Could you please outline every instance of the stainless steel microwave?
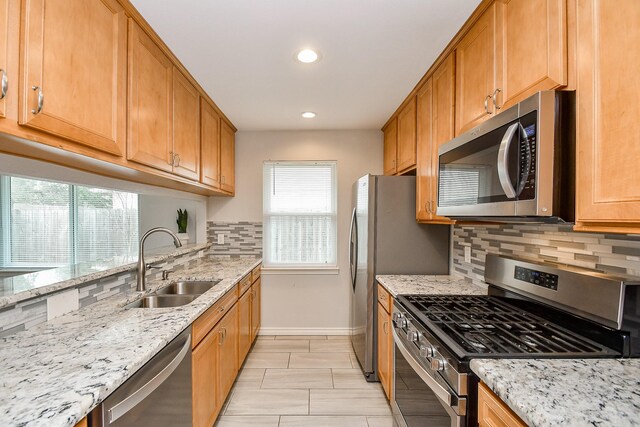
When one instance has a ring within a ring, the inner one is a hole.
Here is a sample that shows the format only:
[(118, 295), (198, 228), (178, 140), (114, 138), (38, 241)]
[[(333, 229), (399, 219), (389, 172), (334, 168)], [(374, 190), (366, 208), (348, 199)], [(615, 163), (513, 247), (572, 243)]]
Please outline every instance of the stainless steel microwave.
[(574, 220), (575, 200), (575, 92), (559, 91), (542, 91), (487, 120), (475, 128), (439, 147), (438, 200), (437, 214), (456, 219), (471, 220), (475, 219), (514, 222), (570, 222)]

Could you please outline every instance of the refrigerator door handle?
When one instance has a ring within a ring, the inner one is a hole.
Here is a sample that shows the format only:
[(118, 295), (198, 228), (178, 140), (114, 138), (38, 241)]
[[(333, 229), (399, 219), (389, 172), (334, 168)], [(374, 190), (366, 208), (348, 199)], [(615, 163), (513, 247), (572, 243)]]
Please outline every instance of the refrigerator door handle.
[(356, 215), (356, 208), (353, 208), (350, 228), (349, 257), (350, 275), (352, 284), (352, 288), (355, 292), (355, 287), (357, 274), (358, 240), (357, 222)]

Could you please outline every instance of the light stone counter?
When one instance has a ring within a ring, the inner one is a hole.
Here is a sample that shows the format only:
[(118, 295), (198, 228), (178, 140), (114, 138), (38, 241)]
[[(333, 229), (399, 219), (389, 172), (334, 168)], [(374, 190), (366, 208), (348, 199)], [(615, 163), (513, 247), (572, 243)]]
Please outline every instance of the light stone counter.
[(541, 359), (535, 360), (515, 359), (476, 359), (471, 361), (471, 368), (513, 411), (532, 427), (580, 427), (584, 426), (615, 427), (636, 426), (640, 425), (640, 359)]
[(379, 275), (375, 277), (379, 283), (389, 291), (394, 298), (400, 295), (412, 294), (435, 295), (487, 295), (487, 286), (477, 284), (469, 279), (460, 276), (448, 275)]
[(261, 262), (258, 258), (212, 258), (204, 257), (194, 266), (165, 282), (148, 281), (150, 292), (180, 279), (209, 280), (222, 281), (190, 304), (175, 308), (153, 309), (124, 309), (125, 305), (139, 298), (141, 294), (133, 291), (118, 295), (25, 331), (0, 339), (0, 426), (72, 426), (87, 414), (238, 282), (246, 274)]

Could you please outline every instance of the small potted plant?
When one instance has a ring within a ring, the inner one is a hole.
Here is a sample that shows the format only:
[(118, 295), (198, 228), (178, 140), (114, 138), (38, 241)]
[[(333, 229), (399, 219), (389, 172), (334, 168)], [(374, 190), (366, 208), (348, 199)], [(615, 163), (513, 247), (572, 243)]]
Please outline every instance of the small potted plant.
[(177, 209), (177, 218), (176, 222), (178, 226), (178, 236), (181, 242), (184, 244), (189, 240), (189, 236), (187, 232), (188, 220), (188, 214), (187, 210)]

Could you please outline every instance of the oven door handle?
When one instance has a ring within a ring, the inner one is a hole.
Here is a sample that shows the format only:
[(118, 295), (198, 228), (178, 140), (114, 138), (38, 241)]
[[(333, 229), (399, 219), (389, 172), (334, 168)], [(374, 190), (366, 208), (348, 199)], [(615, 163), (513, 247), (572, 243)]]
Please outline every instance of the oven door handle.
[(424, 370), (407, 349), (394, 328), (393, 333), (394, 341), (401, 353), (412, 368), (428, 386), (440, 400), (446, 403), (449, 407), (454, 408), (457, 406), (457, 399), (445, 388), (440, 384)]
[(512, 182), (509, 176), (508, 165), (508, 157), (509, 149), (513, 140), (514, 135), (520, 126), (520, 123), (515, 123), (509, 126), (502, 139), (499, 148), (497, 163), (497, 170), (500, 184), (507, 198), (512, 199), (516, 197), (516, 191)]

